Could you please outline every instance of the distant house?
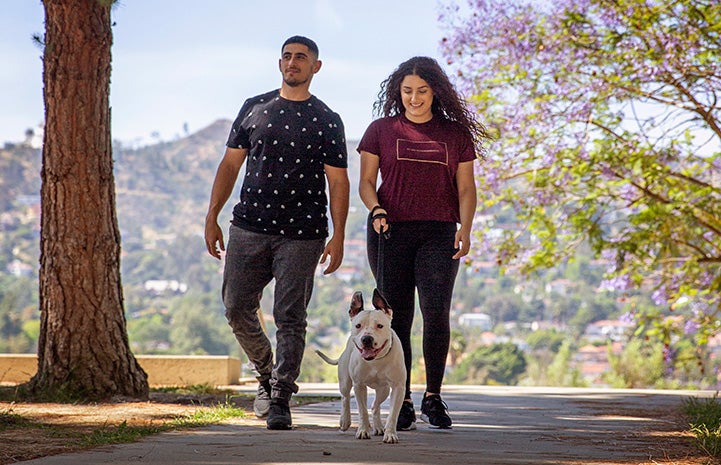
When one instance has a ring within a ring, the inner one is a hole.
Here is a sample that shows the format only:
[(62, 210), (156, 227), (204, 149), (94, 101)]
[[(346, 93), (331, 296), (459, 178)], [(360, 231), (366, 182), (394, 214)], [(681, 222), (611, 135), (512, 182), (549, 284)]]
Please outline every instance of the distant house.
[(460, 326), (478, 328), (485, 331), (492, 329), (493, 324), (490, 316), (484, 313), (462, 313), (458, 318), (458, 322)]
[(592, 323), (587, 326), (585, 332), (585, 336), (591, 341), (606, 341), (604, 340), (619, 341), (624, 340), (628, 332), (633, 326), (633, 324), (629, 322), (625, 322), (618, 320), (601, 320)]
[(546, 293), (551, 294), (563, 295), (567, 295), (570, 288), (574, 288), (578, 285), (574, 282), (567, 279), (557, 279), (546, 284), (545, 289)]
[(23, 276), (30, 276), (33, 271), (33, 267), (30, 265), (19, 260), (16, 259), (12, 261), (7, 265), (7, 271), (14, 276), (18, 277)]
[[(575, 366), (579, 371), (584, 380), (594, 385), (604, 385), (603, 374), (611, 370), (608, 354), (609, 350), (609, 345), (604, 345), (598, 346), (589, 344), (579, 348), (574, 357)], [(622, 351), (623, 347), (620, 342), (612, 342), (610, 347), (611, 353), (618, 354)]]
[(168, 293), (179, 294), (184, 294), (187, 290), (187, 284), (174, 280), (149, 280), (144, 282), (144, 289), (147, 291), (157, 295)]

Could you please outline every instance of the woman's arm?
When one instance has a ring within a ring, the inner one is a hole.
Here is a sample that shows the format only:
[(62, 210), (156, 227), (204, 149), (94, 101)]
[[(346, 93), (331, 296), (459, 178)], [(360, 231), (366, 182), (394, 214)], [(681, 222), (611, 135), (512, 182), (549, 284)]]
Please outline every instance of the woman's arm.
[[(359, 185), (359, 194), (365, 206), (371, 211), (378, 205), (382, 208), (375, 208), (374, 213), (387, 213), (385, 209), (380, 205), (377, 193), (377, 182), (379, 170), (379, 156), (365, 151), (361, 151), (361, 165)], [(378, 218), (373, 221), (374, 230), (379, 233), (382, 225), (384, 231), (388, 229), (386, 218)]]
[(452, 257), (456, 260), (468, 254), (470, 247), (470, 237), (473, 219), (475, 214), (477, 202), (477, 197), (474, 174), (474, 161), (469, 161), (460, 163), (456, 175), (456, 181), (459, 194), (460, 226), (456, 234), (455, 241), (455, 247), (460, 250)]

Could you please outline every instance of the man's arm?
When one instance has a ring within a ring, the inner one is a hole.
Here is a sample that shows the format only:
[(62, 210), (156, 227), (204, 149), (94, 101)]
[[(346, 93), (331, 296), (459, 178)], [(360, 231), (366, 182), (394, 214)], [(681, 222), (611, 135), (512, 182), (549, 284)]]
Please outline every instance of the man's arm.
[(349, 206), (350, 184), (346, 168), (340, 168), (331, 166), (326, 164), (324, 166), (329, 189), (329, 205), (330, 213), (333, 229), (333, 233), (323, 252), (320, 262), (324, 263), (329, 254), (331, 258), (328, 267), (324, 270), (324, 274), (329, 274), (337, 270), (342, 262), (344, 251), (344, 243), (345, 229)]
[(220, 212), (231, 195), (241, 167), (245, 160), (248, 152), (248, 149), (231, 148), (227, 147), (225, 151), (224, 155), (218, 167), (212, 188), (211, 193), (208, 210), (205, 221), (205, 240), (207, 249), (210, 255), (218, 259), (221, 259), (220, 253), (225, 250), (223, 235), (222, 231), (217, 222)]

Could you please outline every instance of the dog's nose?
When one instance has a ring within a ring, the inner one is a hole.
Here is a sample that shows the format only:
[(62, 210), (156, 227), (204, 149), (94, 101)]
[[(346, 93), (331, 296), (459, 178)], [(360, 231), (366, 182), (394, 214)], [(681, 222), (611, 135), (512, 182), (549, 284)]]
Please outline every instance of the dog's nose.
[(366, 335), (361, 338), (361, 341), (364, 347), (368, 348), (373, 347), (374, 340), (372, 336), (370, 336)]

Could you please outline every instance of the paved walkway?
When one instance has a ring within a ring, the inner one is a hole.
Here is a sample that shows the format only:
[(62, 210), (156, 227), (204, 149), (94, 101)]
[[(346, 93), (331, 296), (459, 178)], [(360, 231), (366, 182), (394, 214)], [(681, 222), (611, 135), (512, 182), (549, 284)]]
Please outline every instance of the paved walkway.
[[(352, 430), (341, 432), (337, 428), (340, 404), (338, 400), (292, 408), (294, 427), (293, 431), (268, 431), (261, 420), (236, 420), (227, 424), (156, 435), (136, 443), (104, 447), (85, 452), (66, 454), (23, 462), (29, 465), (137, 464), (169, 465), (192, 464), (224, 465), (235, 464), (312, 464), (477, 465), (562, 464), (566, 465), (655, 464), (679, 465), (698, 462), (685, 460), (692, 448), (685, 447), (689, 440), (677, 435), (679, 424), (673, 414), (688, 396), (713, 396), (713, 391), (674, 391), (458, 386), (444, 387), (444, 396), (454, 419), (453, 430), (436, 430), (419, 421), (417, 430), (400, 433), (400, 444), (383, 444), (380, 436), (365, 440), (355, 440), (356, 410), (353, 410)], [(301, 385), (301, 393), (338, 395), (337, 385), (323, 384)], [(421, 399), (414, 394), (415, 406), (419, 407)], [(251, 385), (246, 390), (254, 392), (255, 386)]]

